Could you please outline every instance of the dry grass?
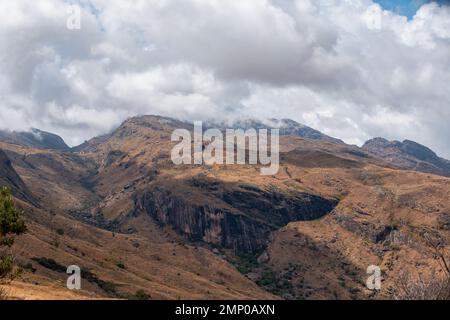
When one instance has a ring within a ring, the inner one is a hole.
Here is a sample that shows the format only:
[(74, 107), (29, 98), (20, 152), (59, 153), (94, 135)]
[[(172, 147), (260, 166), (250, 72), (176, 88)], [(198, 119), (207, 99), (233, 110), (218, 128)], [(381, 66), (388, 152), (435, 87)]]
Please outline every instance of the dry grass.
[(0, 300), (8, 300), (9, 295), (9, 291), (7, 287), (3, 286), (0, 286)]
[[(291, 276), (299, 294), (312, 292), (307, 298), (353, 298), (357, 288), (359, 297), (368, 297), (373, 293), (365, 291), (366, 267), (372, 264), (381, 266), (386, 278), (378, 298), (392, 298), (386, 290), (391, 286), (396, 286), (401, 271), (414, 262), (420, 264), (424, 270), (438, 269), (437, 262), (425, 252), (420, 230), (427, 226), (449, 240), (448, 231), (438, 229), (442, 222), (439, 218), (450, 211), (449, 178), (407, 171), (394, 170), (371, 158), (362, 159), (345, 151), (348, 147), (290, 137), (282, 137), (282, 152), (296, 151), (287, 156), (278, 175), (262, 178), (257, 168), (249, 166), (228, 166), (176, 168), (167, 164), (161, 156), (170, 154), (170, 133), (173, 128), (165, 125), (145, 126), (131, 123), (108, 140), (100, 139), (78, 157), (74, 156), (66, 157), (56, 152), (21, 150), (14, 146), (0, 145), (19, 155), (13, 162), (19, 174), (37, 198), (42, 198), (43, 210), (24, 204), (31, 224), (29, 234), (19, 242), (20, 248), (18, 255), (25, 262), (34, 257), (51, 258), (64, 265), (77, 264), (90, 269), (101, 278), (119, 284), (120, 290), (131, 292), (142, 288), (155, 299), (219, 299), (224, 298), (257, 299), (274, 297), (259, 288), (224, 260), (207, 249), (188, 244), (168, 228), (162, 229), (146, 215), (129, 216), (122, 228), (134, 227), (139, 233), (128, 235), (103, 230), (75, 221), (66, 214), (70, 210), (88, 214), (99, 211), (109, 220), (121, 218), (134, 210), (133, 194), (162, 179), (182, 180), (203, 173), (223, 183), (249, 183), (260, 187), (293, 188), (300, 191), (341, 199), (337, 210), (319, 221), (295, 222), (275, 234), (268, 247), (269, 263), (281, 275)], [(48, 297), (64, 287), (64, 276), (35, 265), (40, 285), (21, 290), (21, 298), (39, 298), (35, 291), (42, 290), (41, 296)], [(98, 164), (97, 187), (93, 192), (79, 179), (88, 175), (87, 168), (83, 166), (84, 156)], [(394, 224), (397, 232), (379, 243), (373, 240), (377, 233)], [(110, 151), (117, 150), (127, 155), (108, 166), (104, 162)], [(87, 287), (94, 297), (101, 297), (104, 293), (93, 287)], [(117, 268), (116, 261), (125, 261), (126, 269)], [(156, 168), (159, 174), (154, 177), (150, 174)], [(415, 285), (426, 289), (426, 282)], [(321, 154), (321, 162), (317, 164), (317, 154)], [(65, 234), (57, 234), (57, 229), (63, 229)], [(72, 298), (65, 295), (61, 291), (60, 298)], [(180, 192), (190, 192), (184, 187)], [(428, 273), (424, 279), (431, 279)]]

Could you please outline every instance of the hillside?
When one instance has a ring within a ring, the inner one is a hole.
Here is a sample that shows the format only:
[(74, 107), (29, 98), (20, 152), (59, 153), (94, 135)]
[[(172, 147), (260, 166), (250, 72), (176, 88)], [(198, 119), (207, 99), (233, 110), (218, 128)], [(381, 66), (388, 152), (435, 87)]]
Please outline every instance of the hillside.
[[(177, 128), (193, 129), (190, 124), (163, 117), (146, 116), (129, 119), (110, 134), (90, 140), (70, 152), (21, 146), (4, 141), (0, 145), (11, 160), (16, 171), (39, 205), (34, 205), (25, 199), (17, 200), (25, 210), (30, 232), (20, 239), (19, 261), (29, 267), (16, 291), (18, 298), (32, 283), (49, 297), (49, 287), (64, 288), (64, 265), (77, 264), (89, 271), (80, 298), (127, 298), (140, 289), (157, 299), (197, 298), (236, 299), (278, 298), (291, 299), (318, 299), (393, 298), (402, 272), (431, 276), (431, 271), (441, 272), (429, 244), (430, 238), (437, 239), (445, 248), (449, 249), (450, 191), (450, 178), (400, 169), (397, 165), (373, 152), (320, 136), (303, 136), (296, 131), (285, 131), (281, 138), (281, 166), (277, 175), (261, 177), (258, 166), (245, 165), (201, 166), (188, 165), (174, 166), (170, 160), (171, 134)], [(383, 289), (376, 296), (365, 288), (366, 268), (372, 264), (379, 265), (384, 271)]]

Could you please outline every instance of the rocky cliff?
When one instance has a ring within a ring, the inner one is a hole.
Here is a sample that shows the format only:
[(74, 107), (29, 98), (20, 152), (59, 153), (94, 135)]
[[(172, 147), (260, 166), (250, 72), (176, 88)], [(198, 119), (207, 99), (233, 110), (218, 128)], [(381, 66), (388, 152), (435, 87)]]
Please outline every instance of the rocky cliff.
[[(337, 204), (336, 200), (296, 191), (266, 190), (250, 185), (242, 184), (236, 185), (232, 184), (228, 185), (212, 180), (197, 177), (176, 186), (168, 184), (159, 183), (136, 198), (136, 205), (138, 209), (147, 213), (161, 224), (171, 226), (179, 233), (194, 241), (202, 241), (223, 247), (233, 249), (238, 252), (258, 252), (264, 248), (271, 232), (276, 230), (293, 221), (306, 221), (318, 219), (332, 211)], [(180, 188), (189, 192), (179, 192)]]
[(29, 190), (25, 184), (17, 173), (12, 164), (10, 160), (4, 151), (0, 150), (0, 186), (5, 186), (9, 187), (12, 191), (13, 195), (23, 200), (28, 201), (33, 203), (35, 202)]

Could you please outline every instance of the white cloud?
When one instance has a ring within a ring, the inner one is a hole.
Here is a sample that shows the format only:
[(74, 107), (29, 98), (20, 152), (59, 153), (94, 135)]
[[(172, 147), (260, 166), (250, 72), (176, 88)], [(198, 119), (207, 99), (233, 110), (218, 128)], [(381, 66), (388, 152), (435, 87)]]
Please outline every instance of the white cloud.
[(0, 22), (0, 127), (11, 129), (35, 127), (60, 133), (72, 144), (110, 130), (127, 117), (138, 114), (158, 113), (179, 118), (194, 119), (213, 117), (280, 117), (292, 118), (352, 143), (360, 143), (374, 136), (385, 136), (392, 139), (408, 138), (426, 144), (445, 156), (450, 157), (449, 127), (450, 104), (450, 8), (432, 3), (422, 6), (412, 21), (383, 9), (369, 0), (256, 0), (252, 1), (230, 0), (139, 0), (129, 1), (107, 0), (78, 0), (82, 7), (81, 31), (66, 29), (67, 3), (61, 0), (0, 1), (0, 12), (5, 12)]

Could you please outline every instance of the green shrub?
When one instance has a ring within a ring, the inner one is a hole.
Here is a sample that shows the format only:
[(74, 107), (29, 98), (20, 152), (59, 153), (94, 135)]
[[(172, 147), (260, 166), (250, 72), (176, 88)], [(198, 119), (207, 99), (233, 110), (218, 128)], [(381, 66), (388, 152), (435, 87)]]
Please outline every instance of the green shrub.
[(144, 291), (145, 290), (139, 289), (132, 295), (127, 299), (132, 300), (150, 300), (151, 298), (151, 296)]
[(37, 257), (31, 259), (35, 261), (38, 263), (42, 266), (46, 268), (57, 272), (64, 273), (66, 272), (66, 267), (58, 263), (53, 259), (49, 258), (35, 258)]
[(1, 257), (0, 258), (0, 279), (3, 278), (7, 277), (13, 270), (14, 262), (14, 258), (10, 255), (5, 255)]
[(0, 237), (3, 238), (11, 234), (19, 235), (25, 232), (26, 228), (24, 220), (20, 216), (21, 212), (15, 208), (11, 193), (8, 187), (1, 187), (0, 190)]
[[(14, 236), (24, 233), (26, 230), (25, 222), (21, 217), (21, 212), (15, 207), (10, 189), (6, 187), (0, 187), (0, 247), (12, 247), (14, 243)], [(8, 254), (0, 253), (0, 284), (2, 284), (17, 277), (23, 269), (14, 267), (14, 256)], [(3, 298), (7, 298), (5, 295)]]

